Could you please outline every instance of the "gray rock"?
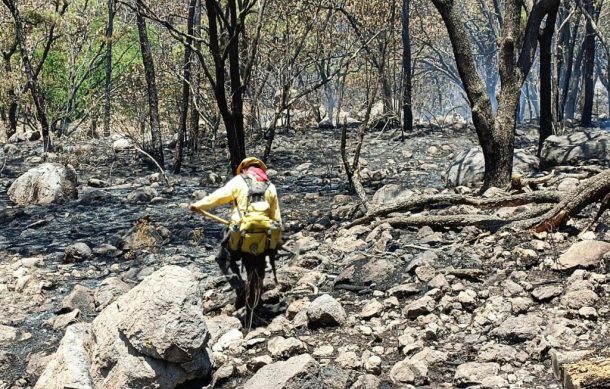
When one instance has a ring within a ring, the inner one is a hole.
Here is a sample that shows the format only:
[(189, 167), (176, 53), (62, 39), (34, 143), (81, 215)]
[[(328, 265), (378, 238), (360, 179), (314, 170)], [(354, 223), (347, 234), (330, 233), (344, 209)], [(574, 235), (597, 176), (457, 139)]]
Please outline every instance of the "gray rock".
[(414, 361), (406, 359), (395, 364), (390, 371), (390, 377), (393, 383), (400, 385), (401, 384), (408, 384), (421, 385), (427, 382), (428, 367), (423, 361), (419, 360)]
[(131, 287), (130, 285), (124, 282), (117, 277), (110, 277), (105, 279), (102, 282), (94, 292), (94, 299), (95, 305), (97, 310), (100, 311), (116, 300), (120, 296), (127, 292)]
[(70, 263), (81, 262), (90, 259), (92, 256), (92, 251), (86, 243), (78, 242), (65, 248), (64, 253), (64, 263)]
[(306, 311), (310, 326), (316, 327), (323, 326), (334, 326), (343, 324), (346, 319), (346, 312), (339, 302), (329, 295), (325, 294), (315, 299), (308, 307)]
[(202, 295), (195, 277), (189, 270), (176, 266), (165, 266), (148, 277), (135, 287), (104, 309), (92, 323), (91, 336), (87, 342), (90, 358), (90, 376), (97, 387), (143, 387), (154, 386), (171, 388), (179, 383), (208, 374), (212, 366), (206, 347), (208, 334), (202, 311)]
[(135, 190), (128, 194), (127, 201), (131, 203), (148, 203), (154, 198), (158, 197), (158, 192), (154, 188), (150, 187), (140, 188)]
[(287, 338), (281, 336), (277, 336), (271, 339), (270, 339), (267, 346), (269, 351), (273, 357), (286, 358), (305, 351), (305, 347), (304, 343), (297, 339), (293, 337)]
[(57, 163), (44, 163), (29, 170), (14, 181), (8, 191), (8, 195), (11, 201), (19, 205), (50, 204), (76, 199), (78, 196), (77, 184), (78, 186), (76, 170), (70, 165), (65, 166)]
[(231, 330), (235, 329), (240, 330), (242, 327), (240, 320), (236, 317), (224, 315), (219, 315), (213, 317), (206, 320), (206, 324), (210, 335), (210, 339), (209, 343), (213, 344), (225, 334)]
[(577, 268), (591, 268), (599, 265), (604, 255), (610, 251), (610, 243), (592, 240), (586, 240), (574, 244), (564, 253), (560, 257), (558, 261), (558, 268), (562, 270)]
[(594, 159), (606, 161), (610, 160), (610, 156), (609, 152), (610, 146), (610, 138), (607, 132), (600, 131), (581, 130), (568, 135), (554, 135), (547, 138), (544, 143), (541, 152), (541, 165), (546, 168), (561, 165), (573, 165), (583, 161)]
[(562, 294), (564, 289), (559, 285), (546, 285), (537, 288), (532, 291), (532, 296), (538, 301), (542, 302), (550, 300)]
[(491, 334), (507, 341), (518, 342), (533, 339), (540, 333), (543, 322), (542, 318), (541, 318), (535, 314), (512, 316), (507, 319), (498, 327), (493, 330)]
[(75, 310), (79, 310), (87, 315), (92, 314), (95, 310), (95, 305), (93, 291), (85, 286), (79, 285), (75, 285), (71, 292), (63, 299), (60, 305), (58, 313), (66, 313)]
[(36, 389), (55, 389), (74, 388), (85, 389), (94, 388), (94, 384), (91, 380), (89, 374), (89, 366), (87, 349), (85, 344), (86, 340), (89, 336), (90, 324), (86, 323), (79, 323), (68, 327), (64, 336), (57, 350), (53, 355), (34, 387)]
[(384, 308), (383, 304), (377, 300), (371, 300), (363, 307), (361, 313), (360, 312), (360, 317), (364, 319), (368, 319), (379, 315), (383, 312)]
[(410, 319), (414, 319), (419, 316), (427, 314), (432, 312), (436, 305), (435, 301), (432, 297), (428, 296), (424, 296), (408, 305), (404, 310), (406, 317)]
[(343, 284), (361, 286), (376, 285), (376, 289), (380, 289), (385, 290), (384, 287), (395, 274), (395, 266), (387, 260), (381, 258), (372, 260), (368, 259), (356, 260), (344, 269), (337, 277), (334, 284), (335, 286)]
[[(460, 152), (450, 164), (445, 174), (445, 178), (447, 186), (452, 187), (473, 185), (482, 181), (484, 173), (484, 156), (479, 146)], [(539, 161), (535, 156), (522, 149), (514, 149), (513, 173), (528, 173), (538, 169)]]
[(387, 184), (375, 192), (372, 199), (371, 204), (375, 207), (380, 207), (394, 203), (405, 199), (413, 195), (413, 193), (411, 190), (403, 188), (399, 185), (395, 184)]
[(470, 363), (465, 363), (458, 366), (454, 378), (454, 382), (459, 386), (463, 386), (478, 385), (482, 384), (484, 380), (490, 377), (496, 377), (500, 369), (500, 365), (496, 363), (486, 363), (468, 362)]
[[(322, 387), (316, 373), (319, 369), (318, 363), (308, 354), (304, 354), (290, 358), (286, 361), (282, 361), (267, 365), (258, 370), (256, 374), (245, 383), (243, 389), (285, 389), (313, 387)], [(311, 375), (316, 375), (312, 382)], [(306, 386), (313, 383), (316, 386)]]

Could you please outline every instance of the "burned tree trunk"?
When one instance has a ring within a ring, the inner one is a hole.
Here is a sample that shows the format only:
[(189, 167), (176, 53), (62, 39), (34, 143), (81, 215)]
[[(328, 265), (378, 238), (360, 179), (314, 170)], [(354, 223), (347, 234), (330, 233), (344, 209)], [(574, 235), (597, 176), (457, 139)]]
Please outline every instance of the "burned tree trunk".
[[(592, 22), (589, 18), (587, 18), (585, 36), (585, 49), (584, 78), (583, 82), (584, 86), (583, 91), (583, 104), (581, 118), (581, 122), (583, 126), (591, 126), (592, 122), (592, 115), (594, 95), (594, 77), (595, 55), (595, 41), (596, 37)], [(593, 0), (585, 0), (584, 5), (585, 11), (590, 15), (594, 15), (594, 7)]]
[(24, 27), (19, 10), (14, 0), (2, 0), (13, 18), (15, 26), (15, 33), (16, 41), (19, 47), (24, 71), (28, 81), (28, 86), (33, 100), (37, 115), (37, 118), (41, 126), (41, 132), (43, 140), (43, 148), (45, 152), (51, 150), (52, 146), (49, 131), (50, 127), (46, 113), (46, 105), (45, 100), (36, 77), (36, 72), (32, 64), (29, 50), (26, 43), (26, 39), (24, 31)]
[[(191, 84), (191, 96), (190, 131), (189, 143), (193, 151), (197, 151), (199, 143), (199, 123), (200, 115), (199, 111), (200, 75), (200, 65), (198, 61), (192, 61)], [(201, 0), (195, 0), (195, 12), (193, 22), (193, 35), (196, 39), (201, 37)], [(201, 42), (197, 39), (194, 43), (194, 51), (201, 51)]]
[[(7, 140), (16, 133), (17, 129), (17, 120), (18, 104), (14, 86), (12, 85), (8, 88), (7, 94), (9, 98), (9, 106), (7, 118), (9, 126), (7, 128), (6, 132), (6, 136)], [(4, 62), (4, 68), (8, 76), (12, 70), (11, 61), (12, 55), (16, 52), (17, 48), (17, 41), (15, 41), (8, 50), (2, 53), (3, 58)]]
[(107, 0), (108, 15), (108, 19), (106, 31), (105, 73), (104, 94), (104, 116), (103, 120), (104, 128), (104, 136), (106, 137), (110, 136), (111, 99), (110, 99), (112, 76), (112, 59), (113, 43), (114, 21), (114, 17), (116, 13), (116, 7), (115, 0)]
[(511, 179), (514, 143), (514, 133), (521, 88), (532, 65), (537, 47), (538, 30), (544, 18), (552, 8), (557, 6), (560, 0), (543, 0), (532, 4), (524, 30), (521, 25), (521, 3), (506, 0), (504, 7), (503, 24), (499, 50), (499, 66), (501, 82), (498, 111), (496, 117), (494, 117), (489, 97), (486, 92), (485, 86), (478, 74), (475, 61), (462, 16), (463, 12), (452, 0), (432, 0), (441, 15), (450, 37), (458, 70), (471, 106), (473, 120), (485, 159), (485, 168), (483, 190), (492, 186), (501, 187), (508, 187)]
[(404, 141), (404, 132), (410, 133), (413, 129), (412, 96), (412, 68), (411, 64), (412, 60), (410, 34), (410, 0), (403, 0), (402, 7), (402, 32), (403, 54), (402, 60), (403, 82), (402, 86), (403, 90), (402, 102), (403, 106), (403, 124), (402, 128), (403, 132), (402, 140)]
[(176, 152), (174, 166), (174, 173), (176, 174), (180, 173), (183, 157), (183, 151), (187, 130), (187, 122), (188, 118), (191, 80), (192, 39), (194, 27), (195, 12), (197, 0), (190, 0), (187, 23), (187, 32), (188, 36), (185, 43), (184, 52), (183, 77), (182, 84), (182, 93), (180, 115), (180, 120), (178, 133), (178, 137), (176, 145)]
[(136, 18), (136, 22), (138, 30), (141, 53), (147, 85), (147, 90), (149, 105), (149, 112), (151, 131), (151, 141), (149, 153), (162, 168), (164, 164), (158, 103), (158, 98), (155, 73), (154, 64), (150, 42), (148, 38), (146, 21), (143, 14), (139, 0), (135, 0)]
[(545, 26), (539, 38), (540, 48), (540, 117), (539, 122), (540, 126), (539, 135), (538, 155), (540, 155), (544, 140), (555, 133), (555, 121), (553, 113), (553, 89), (552, 76), (553, 72), (552, 59), (552, 42), (559, 6), (559, 2), (548, 13)]

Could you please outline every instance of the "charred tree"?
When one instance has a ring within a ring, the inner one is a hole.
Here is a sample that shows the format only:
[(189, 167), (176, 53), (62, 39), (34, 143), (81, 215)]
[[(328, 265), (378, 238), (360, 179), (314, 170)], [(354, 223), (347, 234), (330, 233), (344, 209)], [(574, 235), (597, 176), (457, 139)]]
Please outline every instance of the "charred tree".
[(164, 164), (158, 103), (158, 98), (154, 65), (150, 41), (148, 40), (147, 24), (142, 12), (140, 0), (135, 0), (136, 20), (138, 31), (141, 54), (146, 78), (149, 107), (149, 115), (151, 130), (151, 141), (149, 147), (149, 153), (162, 168)]
[(28, 86), (33, 100), (36, 111), (37, 119), (40, 124), (43, 141), (43, 149), (45, 152), (51, 150), (52, 146), (49, 131), (50, 127), (45, 107), (46, 103), (37, 79), (38, 70), (33, 67), (28, 47), (27, 47), (23, 21), (18, 8), (14, 0), (1, 0), (8, 9), (14, 21), (15, 33), (16, 40), (21, 56), (24, 72), (28, 82)]
[[(7, 140), (16, 133), (17, 129), (17, 119), (18, 105), (17, 96), (15, 91), (15, 87), (12, 85), (8, 88), (7, 94), (9, 98), (9, 105), (8, 112), (7, 116), (8, 124), (6, 135)], [(6, 74), (10, 74), (12, 70), (11, 61), (12, 55), (16, 52), (17, 48), (17, 41), (15, 40), (11, 47), (6, 51), (2, 52), (2, 56), (4, 61), (4, 67)]]
[(540, 155), (544, 140), (555, 133), (555, 116), (553, 112), (553, 88), (552, 77), (553, 73), (552, 48), (552, 43), (559, 6), (558, 1), (550, 10), (546, 18), (545, 26), (539, 37), (540, 51), (540, 117), (539, 122), (540, 126), (539, 135), (538, 155)]
[(104, 116), (103, 120), (104, 128), (104, 136), (106, 137), (110, 136), (111, 101), (111, 97), (112, 67), (113, 36), (114, 26), (114, 19), (116, 12), (116, 7), (115, 0), (107, 0), (108, 18), (106, 32), (105, 36), (106, 40), (105, 63), (104, 103)]
[(180, 115), (180, 120), (178, 133), (178, 137), (176, 145), (176, 152), (174, 164), (174, 174), (180, 174), (183, 156), (183, 151), (187, 130), (187, 123), (189, 110), (190, 90), (192, 77), (191, 76), (192, 39), (194, 28), (195, 13), (197, 4), (197, 0), (190, 0), (187, 23), (187, 34), (186, 43), (184, 49), (183, 77), (182, 84), (182, 93)]
[[(196, 151), (199, 144), (199, 124), (200, 114), (199, 110), (200, 76), (200, 65), (198, 61), (192, 61), (191, 65), (192, 69), (191, 74), (191, 97), (190, 130), (189, 143), (192, 150)], [(195, 5), (193, 23), (193, 37), (196, 39), (193, 46), (195, 51), (201, 51), (201, 41), (197, 38), (201, 38), (201, 0), (196, 0)]]
[(492, 186), (504, 188), (509, 186), (512, 172), (516, 115), (520, 99), (520, 90), (531, 68), (536, 52), (540, 25), (551, 9), (558, 4), (560, 0), (541, 0), (531, 4), (526, 21), (522, 20), (522, 4), (512, 0), (505, 1), (504, 5), (502, 33), (499, 44), (499, 68), (501, 83), (498, 111), (494, 117), (491, 103), (484, 84), (477, 72), (476, 63), (464, 24), (462, 10), (453, 0), (432, 0), (441, 15), (450, 37), (458, 70), (471, 106), (473, 120), (485, 159), (485, 168), (483, 190)]
[(402, 92), (403, 124), (402, 128), (403, 132), (402, 140), (404, 141), (404, 132), (410, 133), (413, 129), (412, 96), (412, 59), (410, 33), (410, 0), (403, 0), (402, 5), (402, 40), (403, 48), (402, 65), (403, 79)]
[[(592, 115), (594, 95), (594, 76), (596, 36), (591, 20), (587, 18), (584, 43), (585, 47), (584, 61), (583, 98), (583, 104), (581, 118), (581, 124), (584, 126), (591, 126), (592, 122)], [(584, 0), (584, 10), (590, 15), (594, 15), (594, 0)]]

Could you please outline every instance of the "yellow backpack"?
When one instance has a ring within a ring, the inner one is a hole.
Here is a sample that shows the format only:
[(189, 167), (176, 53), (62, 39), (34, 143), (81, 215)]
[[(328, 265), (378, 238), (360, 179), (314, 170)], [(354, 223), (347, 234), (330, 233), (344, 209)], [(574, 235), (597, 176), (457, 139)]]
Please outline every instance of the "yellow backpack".
[(270, 206), (266, 199), (265, 194), (270, 184), (267, 181), (261, 182), (254, 180), (247, 176), (243, 175), (242, 176), (248, 186), (248, 203), (245, 212), (240, 215), (241, 219), (239, 225), (232, 226), (229, 244), (231, 250), (238, 251), (249, 254), (256, 255), (260, 255), (269, 249), (277, 249), (281, 238), (281, 227), (269, 218)]

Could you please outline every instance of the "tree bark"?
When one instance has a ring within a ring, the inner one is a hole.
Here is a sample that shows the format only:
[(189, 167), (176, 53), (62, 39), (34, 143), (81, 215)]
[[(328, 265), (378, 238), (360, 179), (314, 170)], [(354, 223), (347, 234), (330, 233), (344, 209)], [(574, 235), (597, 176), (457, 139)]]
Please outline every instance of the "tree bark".
[(559, 121), (563, 120), (566, 100), (567, 98), (574, 65), (574, 50), (580, 24), (580, 16), (577, 16), (575, 22), (568, 25), (562, 34), (566, 36), (562, 40), (564, 43), (557, 48), (561, 47), (561, 52), (556, 53), (562, 56), (561, 63), (565, 62), (565, 69), (563, 73), (557, 73), (562, 75), (562, 77), (558, 77), (556, 81), (558, 85), (558, 89), (557, 116)]
[(540, 116), (539, 122), (540, 126), (538, 150), (538, 155), (540, 155), (544, 140), (555, 133), (555, 121), (553, 113), (553, 86), (552, 77), (553, 73), (552, 58), (552, 42), (555, 29), (555, 25), (559, 8), (559, 2), (548, 13), (545, 26), (539, 38), (540, 48)]
[(403, 122), (402, 131), (403, 129), (402, 139), (404, 142), (404, 132), (410, 133), (413, 129), (412, 94), (412, 59), (410, 35), (410, 0), (403, 0), (402, 5), (402, 32), (403, 54), (402, 60), (403, 82), (403, 104)]
[[(497, 116), (494, 117), (490, 100), (484, 84), (478, 74), (476, 64), (466, 30), (462, 15), (462, 10), (452, 0), (432, 0), (441, 16), (448, 31), (459, 73), (471, 106), (473, 120), (485, 159), (485, 168), (483, 190), (492, 186), (501, 187), (509, 187), (511, 178), (514, 144), (514, 132), (516, 124), (516, 116), (520, 99), (520, 90), (531, 67), (536, 53), (538, 32), (540, 25), (550, 9), (557, 4), (560, 0), (542, 0), (534, 5), (529, 14), (524, 30), (521, 29), (522, 8), (518, 1), (505, 1), (502, 20), (503, 24), (499, 50), (499, 68), (501, 83)], [(518, 46), (521, 50), (517, 51)]]
[[(9, 106), (7, 118), (9, 126), (6, 131), (6, 139), (8, 140), (11, 136), (15, 134), (17, 130), (17, 121), (18, 103), (16, 94), (15, 89), (13, 85), (8, 88), (7, 94), (9, 98)], [(4, 62), (4, 68), (7, 75), (11, 73), (12, 69), (11, 62), (12, 55), (16, 52), (17, 48), (17, 42), (16, 40), (7, 51), (2, 53), (3, 58)]]
[[(210, 51), (214, 61), (215, 75), (213, 86), (217, 104), (226, 129), (232, 171), (234, 172), (239, 164), (245, 157), (245, 144), (243, 126), (243, 101), (241, 97), (243, 90), (241, 86), (239, 67), (239, 55), (238, 36), (233, 36), (238, 32), (235, 25), (229, 29), (229, 37), (231, 41), (229, 51), (229, 68), (232, 97), (231, 109), (229, 105), (225, 90), (225, 82), (226, 62), (219, 41), (220, 37), (218, 27), (218, 4), (213, 0), (205, 0), (208, 21), (209, 45)], [(230, 23), (235, 23), (237, 16), (235, 2), (229, 2), (230, 10)], [(231, 112), (237, 108), (238, 112)]]
[[(581, 124), (584, 126), (591, 126), (592, 122), (592, 115), (594, 95), (594, 77), (595, 55), (595, 45), (596, 35), (591, 22), (587, 17), (586, 25), (585, 40), (585, 56), (584, 73), (583, 104), (581, 118)], [(584, 0), (584, 6), (589, 15), (594, 15), (594, 0)]]
[(580, 47), (574, 62), (573, 73), (569, 83), (569, 87), (564, 91), (567, 95), (565, 100), (564, 117), (567, 119), (574, 119), (577, 107), (578, 97), (580, 95), (582, 74), (585, 48), (585, 44), (582, 44)]
[(28, 81), (28, 86), (30, 90), (35, 107), (38, 121), (41, 126), (41, 132), (43, 140), (43, 150), (46, 152), (51, 150), (52, 146), (49, 131), (49, 125), (48, 118), (46, 114), (46, 104), (44, 96), (41, 91), (36, 76), (36, 72), (32, 64), (29, 51), (26, 42), (23, 23), (19, 10), (14, 0), (1, 0), (8, 9), (13, 18), (15, 26), (15, 33), (16, 39), (21, 55), (24, 71)]
[(149, 153), (162, 168), (164, 165), (164, 160), (161, 135), (156, 80), (153, 57), (150, 42), (148, 38), (146, 21), (142, 12), (140, 0), (135, 0), (136, 18), (136, 22), (138, 30), (141, 53), (146, 78), (149, 108), (149, 114), (151, 130), (151, 141)]
[[(197, 151), (199, 144), (199, 123), (200, 115), (199, 111), (200, 75), (200, 65), (198, 61), (193, 61), (191, 65), (192, 66), (191, 83), (191, 105), (190, 128), (190, 145), (193, 151)], [(201, 38), (201, 0), (195, 0), (195, 11), (193, 23), (193, 36), (197, 38)], [(201, 42), (197, 39), (194, 44), (195, 51), (201, 51)]]
[(104, 97), (104, 116), (103, 120), (104, 130), (104, 136), (106, 137), (110, 136), (111, 103), (111, 99), (112, 67), (113, 34), (114, 28), (114, 19), (116, 12), (116, 7), (115, 0), (107, 0), (108, 18), (106, 32), (105, 70)]
[(187, 34), (186, 43), (184, 46), (184, 60), (183, 69), (182, 92), (180, 115), (180, 120), (175, 154), (174, 169), (173, 168), (175, 174), (180, 174), (183, 157), (183, 151), (187, 130), (187, 124), (189, 109), (190, 90), (192, 77), (191, 78), (192, 43), (193, 39), (192, 38), (194, 30), (194, 22), (197, 3), (197, 0), (190, 0), (187, 23)]

